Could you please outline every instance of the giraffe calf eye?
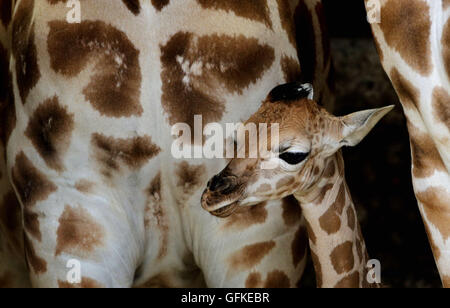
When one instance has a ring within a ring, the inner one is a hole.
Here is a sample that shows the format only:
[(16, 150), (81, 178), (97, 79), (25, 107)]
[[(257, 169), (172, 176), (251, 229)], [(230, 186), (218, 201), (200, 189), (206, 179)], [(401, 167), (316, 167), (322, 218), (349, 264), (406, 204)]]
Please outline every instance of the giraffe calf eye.
[(295, 165), (300, 163), (304, 160), (305, 160), (309, 153), (293, 152), (285, 152), (281, 154), (280, 153), (279, 158), (283, 160), (287, 163), (291, 165)]

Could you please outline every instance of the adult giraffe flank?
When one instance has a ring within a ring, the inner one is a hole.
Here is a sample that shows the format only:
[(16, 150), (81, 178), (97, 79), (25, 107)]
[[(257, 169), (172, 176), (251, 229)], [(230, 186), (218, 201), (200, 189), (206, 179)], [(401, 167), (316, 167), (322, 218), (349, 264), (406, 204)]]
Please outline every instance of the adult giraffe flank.
[[(273, 89), (259, 110), (249, 118), (246, 124), (256, 124), (265, 123), (269, 127), (273, 124), (279, 124), (279, 142), (272, 142), (270, 133), (267, 139), (256, 132), (249, 131), (250, 137), (258, 138), (257, 156), (249, 157), (249, 143), (245, 142), (246, 158), (233, 158), (222, 172), (212, 178), (202, 196), (202, 205), (205, 210), (219, 217), (233, 217), (234, 212), (259, 203), (283, 198), (293, 195), (298, 200), (306, 220), (312, 257), (316, 273), (318, 287), (354, 288), (363, 287), (379, 287), (376, 283), (371, 284), (367, 279), (367, 268), (368, 256), (354, 206), (345, 179), (343, 158), (340, 150), (341, 146), (355, 146), (365, 137), (381, 118), (391, 110), (393, 106), (359, 112), (338, 118), (331, 115), (312, 100), (312, 86), (296, 83), (289, 83)], [(261, 275), (255, 271), (249, 278), (255, 286), (261, 286)], [(262, 156), (264, 148), (273, 155)], [(271, 163), (274, 168), (264, 168)]]
[[(444, 287), (450, 287), (450, 117), (450, 0), (381, 0), (380, 23), (372, 23), (372, 29), (382, 64), (397, 92), (406, 115), (412, 154), (412, 176), (414, 189), (424, 223)], [(373, 14), (373, 7), (366, 1), (368, 13)]]
[[(314, 81), (319, 93), (316, 98), (327, 104), (332, 99), (327, 84), (330, 65), (327, 39), (322, 39), (321, 1), (266, 1), (144, 0), (138, 1), (104, 0), (81, 0), (81, 23), (69, 24), (65, 18), (69, 11), (64, 0), (2, 0), (0, 19), (1, 134), (0, 247), (0, 284), (6, 286), (67, 287), (120, 287), (143, 286), (190, 287), (245, 287), (250, 273), (258, 271), (265, 287), (296, 287), (304, 269), (307, 241), (303, 218), (298, 207), (287, 201), (263, 203), (228, 220), (212, 219), (199, 205), (200, 196), (207, 180), (225, 165), (225, 160), (175, 160), (170, 151), (175, 136), (171, 136), (171, 126), (178, 122), (193, 123), (195, 114), (202, 114), (204, 124), (212, 121), (236, 123), (246, 118), (258, 109), (267, 92), (275, 85), (301, 78), (298, 56), (305, 63), (304, 78)], [(67, 262), (71, 259), (80, 260), (83, 278), (75, 285), (67, 283)]]

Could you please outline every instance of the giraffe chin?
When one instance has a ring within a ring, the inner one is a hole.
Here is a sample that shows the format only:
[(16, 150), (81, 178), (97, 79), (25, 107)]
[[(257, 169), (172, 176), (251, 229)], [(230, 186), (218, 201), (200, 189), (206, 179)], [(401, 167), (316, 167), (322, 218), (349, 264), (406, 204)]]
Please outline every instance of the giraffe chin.
[(216, 210), (210, 212), (211, 215), (221, 218), (226, 218), (230, 216), (238, 209), (239, 205), (239, 201), (236, 201), (228, 205), (222, 207)]

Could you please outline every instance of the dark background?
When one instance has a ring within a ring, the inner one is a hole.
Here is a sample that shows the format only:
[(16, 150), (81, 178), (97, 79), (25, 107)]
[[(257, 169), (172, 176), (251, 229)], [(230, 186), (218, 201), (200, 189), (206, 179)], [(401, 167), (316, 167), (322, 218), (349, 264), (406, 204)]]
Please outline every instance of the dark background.
[[(323, 0), (329, 32), (331, 37), (332, 53), (336, 74), (336, 100), (335, 115), (342, 115), (364, 109), (369, 109), (393, 104), (397, 107), (379, 123), (358, 147), (344, 149), (346, 169), (346, 178), (355, 203), (370, 257), (380, 260), (382, 268), (382, 282), (388, 287), (442, 287), (412, 188), (411, 177), (411, 157), (406, 122), (401, 106), (387, 76), (381, 66), (372, 38), (370, 26), (367, 22), (363, 0)], [(304, 281), (306, 288), (315, 286), (312, 266), (308, 266)]]

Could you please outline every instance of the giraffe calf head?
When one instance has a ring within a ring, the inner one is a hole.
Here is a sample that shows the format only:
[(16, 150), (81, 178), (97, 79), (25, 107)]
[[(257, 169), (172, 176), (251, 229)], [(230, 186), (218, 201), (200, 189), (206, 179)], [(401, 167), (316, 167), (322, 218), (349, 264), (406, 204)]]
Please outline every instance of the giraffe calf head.
[[(294, 193), (299, 194), (307, 193), (314, 189), (322, 177), (331, 177), (337, 169), (332, 166), (328, 166), (332, 156), (343, 146), (355, 146), (366, 136), (379, 120), (391, 110), (393, 106), (363, 111), (340, 117), (333, 116), (313, 101), (313, 90), (310, 84), (290, 83), (278, 86), (272, 90), (258, 111), (249, 118), (245, 124), (254, 123), (259, 128), (263, 123), (270, 129), (263, 133), (261, 129), (241, 135), (241, 144), (245, 144), (245, 155), (241, 158), (235, 158), (231, 160), (225, 169), (210, 180), (201, 198), (202, 207), (213, 215), (220, 217), (226, 217), (232, 214), (238, 207), (254, 205), (265, 201), (281, 199)], [(257, 137), (256, 155), (250, 155), (250, 143), (253, 137)], [(278, 125), (279, 134), (274, 134), (272, 128)]]

